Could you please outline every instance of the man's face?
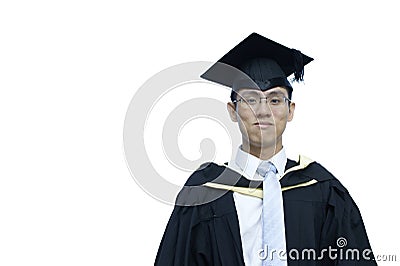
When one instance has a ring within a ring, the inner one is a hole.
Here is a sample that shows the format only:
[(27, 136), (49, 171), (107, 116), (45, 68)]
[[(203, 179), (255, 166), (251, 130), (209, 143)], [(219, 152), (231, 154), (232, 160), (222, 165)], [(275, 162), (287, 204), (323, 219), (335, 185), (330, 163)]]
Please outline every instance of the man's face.
[[(288, 104), (288, 101), (284, 97), (288, 97), (287, 89), (280, 87), (276, 87), (265, 91), (254, 89), (241, 89), (238, 91), (236, 107), (231, 101), (227, 106), (232, 121), (238, 122), (242, 137), (243, 145), (250, 147), (258, 147), (262, 149), (267, 148), (271, 148), (280, 149), (282, 146), (282, 135), (286, 127), (287, 122), (292, 120), (295, 107), (294, 103)], [(260, 98), (274, 99), (275, 95), (277, 99), (281, 99), (285, 102), (276, 105), (276, 101), (273, 101), (268, 104), (268, 100), (262, 99), (260, 104)], [(246, 99), (256, 100), (255, 105), (249, 104)]]

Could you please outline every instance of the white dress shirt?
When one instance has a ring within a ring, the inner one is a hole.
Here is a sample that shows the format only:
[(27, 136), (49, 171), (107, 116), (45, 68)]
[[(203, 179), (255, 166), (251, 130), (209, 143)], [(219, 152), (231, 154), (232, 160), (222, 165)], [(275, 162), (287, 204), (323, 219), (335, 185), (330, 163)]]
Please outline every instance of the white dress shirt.
[[(234, 192), (233, 196), (238, 216), (241, 240), (245, 265), (252, 266), (262, 265), (262, 260), (259, 259), (258, 255), (258, 251), (262, 246), (262, 199)], [(262, 181), (263, 179), (256, 171), (262, 160), (244, 151), (239, 146), (235, 159), (228, 163), (228, 167), (238, 172), (249, 180), (253, 180)], [(278, 172), (277, 174), (278, 178), (282, 177), (285, 170), (287, 159), (284, 148), (282, 149), (269, 160), (267, 160), (274, 164)]]

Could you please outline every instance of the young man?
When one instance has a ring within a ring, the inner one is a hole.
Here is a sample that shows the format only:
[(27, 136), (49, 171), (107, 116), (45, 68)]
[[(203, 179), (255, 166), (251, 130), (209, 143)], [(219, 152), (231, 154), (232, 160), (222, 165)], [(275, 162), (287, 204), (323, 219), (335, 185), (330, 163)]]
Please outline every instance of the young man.
[(298, 163), (287, 158), (281, 140), (287, 123), (293, 119), (295, 104), (291, 101), (292, 87), (287, 77), (294, 73), (295, 80), (302, 80), (304, 65), (314, 60), (298, 51), (286, 47), (253, 33), (235, 47), (201, 76), (204, 78), (228, 86), (232, 88), (231, 101), (226, 105), (232, 121), (237, 122), (242, 136), (242, 144), (238, 149), (236, 156), (227, 166), (206, 163), (193, 173), (178, 196), (177, 201), (159, 248), (155, 265), (331, 265), (376, 265), (359, 210), (347, 191), (335, 177), (319, 164), (307, 158), (300, 156)]

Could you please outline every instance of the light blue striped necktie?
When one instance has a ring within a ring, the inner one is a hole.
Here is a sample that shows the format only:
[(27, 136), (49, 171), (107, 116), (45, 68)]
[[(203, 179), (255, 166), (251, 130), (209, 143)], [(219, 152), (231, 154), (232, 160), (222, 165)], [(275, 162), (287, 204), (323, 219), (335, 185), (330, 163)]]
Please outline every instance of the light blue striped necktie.
[(263, 161), (258, 167), (257, 172), (264, 178), (263, 185), (263, 197), (262, 220), (262, 242), (263, 256), (259, 257), (263, 260), (263, 266), (287, 266), (286, 255), (286, 247), (285, 230), (283, 204), (281, 186), (276, 175), (277, 171), (276, 167), (270, 161)]

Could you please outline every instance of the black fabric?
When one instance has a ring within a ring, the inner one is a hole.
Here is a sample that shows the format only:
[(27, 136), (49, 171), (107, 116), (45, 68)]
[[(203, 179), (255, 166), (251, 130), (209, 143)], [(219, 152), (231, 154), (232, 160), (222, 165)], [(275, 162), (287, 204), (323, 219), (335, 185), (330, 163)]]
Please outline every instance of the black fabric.
[(275, 77), (277, 78), (265, 79), (247, 79), (249, 78), (244, 79), (240, 79), (236, 80), (233, 84), (232, 91), (236, 91), (235, 92), (240, 94), (239, 91), (242, 88), (249, 88), (256, 89), (264, 91), (277, 87), (283, 87), (288, 89), (289, 90), (293, 90), (292, 86), (288, 80), (284, 77)]
[[(318, 163), (312, 163), (304, 169), (291, 172), (284, 176), (281, 180), (282, 187), (294, 185), (315, 179), (319, 182), (309, 186), (286, 190), (283, 193), (288, 260), (288, 266), (339, 265), (377, 265), (374, 260), (364, 260), (361, 253), (370, 247), (360, 212), (348, 192), (336, 178)], [(161, 242), (154, 265), (172, 265), (176, 266), (201, 265), (225, 265), (229, 266), (244, 265), (243, 255), (239, 224), (232, 192), (227, 190), (217, 199), (197, 206), (175, 206)], [(249, 186), (250, 182), (232, 170), (223, 172), (228, 168), (212, 163), (208, 163), (192, 174), (185, 185), (189, 187), (211, 182), (222, 173), (232, 176), (232, 181), (226, 179), (228, 184), (234, 183), (240, 186)], [(345, 256), (347, 249), (358, 249), (359, 260), (352, 259), (350, 251), (347, 261)], [(337, 242), (339, 238), (346, 238), (347, 244), (342, 248), (338, 247)], [(337, 258), (333, 260), (328, 255), (329, 249), (336, 249)], [(285, 168), (291, 168), (297, 164), (289, 159)], [(312, 253), (303, 252), (313, 248), (316, 252), (315, 260)], [(216, 189), (207, 188), (203, 193), (213, 193)], [(372, 253), (364, 253), (373, 259)], [(342, 249), (342, 257), (339, 256)], [(292, 250), (297, 250), (298, 254)], [(325, 254), (322, 259), (321, 254)]]

